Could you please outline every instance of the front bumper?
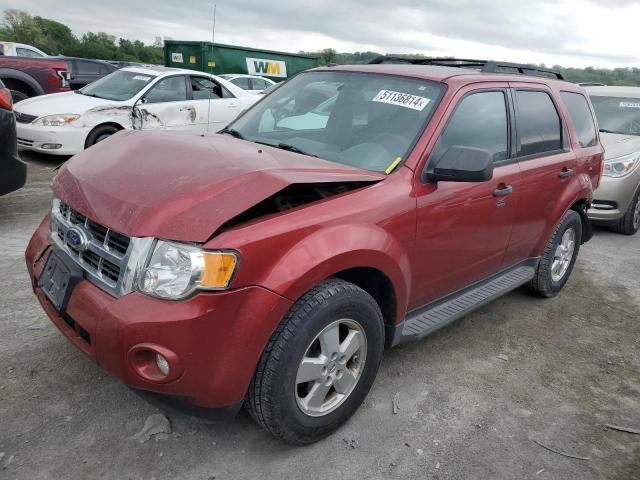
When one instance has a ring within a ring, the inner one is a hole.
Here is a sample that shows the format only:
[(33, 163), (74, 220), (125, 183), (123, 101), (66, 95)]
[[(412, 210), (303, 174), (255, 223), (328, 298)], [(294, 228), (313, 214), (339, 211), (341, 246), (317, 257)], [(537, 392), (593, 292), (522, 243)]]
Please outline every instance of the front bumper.
[[(53, 307), (37, 284), (52, 248), (48, 243), (49, 221), (47, 216), (32, 238), (26, 252), (26, 260), (34, 291), (47, 315), (68, 340), (106, 371), (132, 388), (159, 393), (205, 408), (227, 408), (236, 406), (243, 401), (263, 349), (278, 324), (291, 305), (289, 300), (264, 288), (253, 286), (225, 292), (200, 293), (184, 301), (176, 302), (160, 300), (135, 292), (117, 299), (85, 280), (81, 281), (72, 292), (65, 312), (61, 315)], [(168, 383), (153, 382), (140, 377), (133, 366), (130, 353), (139, 344), (154, 344), (170, 350), (179, 357), (182, 367), (182, 375)]]
[(632, 202), (640, 184), (640, 168), (636, 168), (636, 170), (627, 176), (620, 178), (602, 177), (600, 185), (594, 193), (594, 199), (591, 207), (587, 212), (590, 219), (603, 222), (618, 220), (624, 216)]
[[(85, 142), (91, 128), (66, 126), (62, 127), (48, 127), (18, 123), (17, 127), (18, 147), (27, 150), (56, 155), (74, 155), (84, 150)], [(50, 147), (60, 145), (56, 148)], [(49, 144), (49, 148), (45, 147)]]

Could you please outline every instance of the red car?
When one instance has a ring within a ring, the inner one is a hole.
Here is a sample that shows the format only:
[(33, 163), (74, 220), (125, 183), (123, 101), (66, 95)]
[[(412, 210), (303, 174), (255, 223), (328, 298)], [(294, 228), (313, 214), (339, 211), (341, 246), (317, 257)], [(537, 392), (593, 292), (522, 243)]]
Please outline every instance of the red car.
[(523, 285), (546, 298), (557, 294), (567, 282), (582, 244), (592, 236), (586, 212), (601, 176), (603, 154), (589, 101), (582, 88), (534, 68), (486, 62), (424, 61), (414, 63), (319, 68), (300, 74), (271, 93), (220, 133), (201, 136), (152, 131), (124, 131), (74, 157), (61, 168), (53, 183), (53, 207), (34, 234), (25, 254), (35, 293), (50, 319), (77, 348), (108, 372), (133, 388), (160, 393), (198, 406), (235, 412), (243, 403), (261, 426), (290, 444), (308, 444), (333, 432), (357, 410), (375, 380), (384, 348), (419, 339), (497, 297)]
[(19, 159), (17, 149), (17, 145), (16, 124), (13, 109), (13, 103), (11, 94), (0, 79), (0, 196), (12, 192), (21, 188), (26, 183), (26, 164)]
[(33, 58), (4, 56), (0, 55), (0, 79), (11, 92), (14, 104), (30, 97), (47, 94), (65, 92), (70, 90), (68, 66), (64, 60), (53, 58)]

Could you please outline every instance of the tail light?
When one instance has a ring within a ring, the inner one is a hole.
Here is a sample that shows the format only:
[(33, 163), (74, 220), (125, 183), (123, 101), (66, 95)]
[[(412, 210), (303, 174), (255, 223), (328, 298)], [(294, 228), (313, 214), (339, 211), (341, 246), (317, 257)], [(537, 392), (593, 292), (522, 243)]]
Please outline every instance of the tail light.
[(66, 70), (56, 70), (56, 72), (60, 78), (61, 80), (61, 87), (64, 88), (68, 88), (70, 84), (69, 81), (69, 72)]
[(13, 106), (13, 103), (11, 94), (10, 90), (9, 90), (5, 88), (0, 88), (0, 108), (7, 110), (12, 110)]

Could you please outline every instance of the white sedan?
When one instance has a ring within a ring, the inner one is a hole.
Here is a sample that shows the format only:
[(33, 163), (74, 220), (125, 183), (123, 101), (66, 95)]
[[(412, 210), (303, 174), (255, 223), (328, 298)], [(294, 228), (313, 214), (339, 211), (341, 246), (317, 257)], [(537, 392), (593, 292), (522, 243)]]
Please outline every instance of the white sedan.
[(276, 82), (264, 77), (254, 75), (242, 74), (223, 74), (221, 77), (248, 92), (255, 94), (260, 94), (269, 88), (276, 84)]
[(17, 122), (18, 146), (23, 149), (59, 155), (73, 155), (123, 129), (150, 129), (157, 128), (198, 132), (219, 131), (260, 98), (247, 92), (223, 79), (212, 75), (192, 71), (151, 66), (123, 68), (77, 91), (54, 94), (36, 97), (19, 102), (14, 108)]

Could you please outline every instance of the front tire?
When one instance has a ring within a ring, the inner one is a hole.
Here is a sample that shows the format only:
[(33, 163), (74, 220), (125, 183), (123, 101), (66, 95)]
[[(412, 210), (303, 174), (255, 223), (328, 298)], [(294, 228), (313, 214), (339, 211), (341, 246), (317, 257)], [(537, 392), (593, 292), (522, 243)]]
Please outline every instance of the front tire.
[(633, 200), (622, 218), (612, 225), (612, 231), (626, 235), (632, 235), (638, 232), (640, 228), (640, 187), (635, 195)]
[(85, 143), (85, 148), (88, 148), (104, 140), (119, 131), (119, 129), (112, 125), (102, 125), (93, 129), (89, 134)]
[(547, 244), (537, 267), (535, 275), (528, 285), (534, 293), (547, 298), (557, 295), (567, 282), (575, 264), (579, 251), (582, 239), (582, 218), (575, 210), (569, 210), (564, 215), (554, 231)]
[(247, 407), (254, 420), (277, 438), (294, 445), (306, 445), (322, 439), (336, 430), (352, 416), (365, 398), (376, 377), (384, 346), (384, 325), (381, 311), (374, 299), (362, 289), (346, 281), (331, 278), (323, 282), (308, 292), (296, 302), (272, 336), (262, 355), (248, 394)]

